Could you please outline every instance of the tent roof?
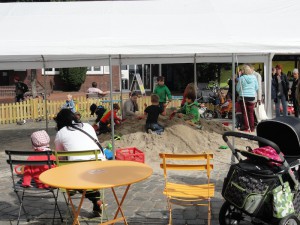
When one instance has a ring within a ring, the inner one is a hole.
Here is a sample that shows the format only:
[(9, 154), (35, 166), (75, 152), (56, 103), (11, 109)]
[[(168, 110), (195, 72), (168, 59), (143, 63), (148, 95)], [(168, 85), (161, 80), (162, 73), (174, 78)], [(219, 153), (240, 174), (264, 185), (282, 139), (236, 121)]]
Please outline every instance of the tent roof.
[(242, 61), (262, 61), (267, 53), (292, 54), (300, 53), (300, 37), (297, 20), (300, 9), (300, 1), (296, 0), (209, 0), (205, 1), (193, 0), (183, 1), (129, 1), (75, 2), (23, 3), (1, 3), (0, 12), (0, 25), (1, 29), (0, 42), (0, 69), (41, 68), (43, 64), (42, 55), (45, 60), (47, 67), (67, 67), (87, 65), (108, 65), (108, 57), (111, 56), (113, 64), (119, 64), (119, 55), (121, 55), (123, 64), (131, 64), (135, 62), (149, 63), (192, 62), (196, 53), (198, 62), (230, 62), (232, 53), (237, 53)]

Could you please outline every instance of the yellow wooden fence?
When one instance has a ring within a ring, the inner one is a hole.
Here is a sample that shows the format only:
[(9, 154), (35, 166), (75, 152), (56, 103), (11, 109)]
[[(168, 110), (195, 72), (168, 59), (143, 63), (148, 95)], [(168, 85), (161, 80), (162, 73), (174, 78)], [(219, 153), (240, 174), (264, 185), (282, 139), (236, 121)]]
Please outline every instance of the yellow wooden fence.
[[(0, 124), (6, 124), (15, 123), (21, 120), (33, 120), (33, 121), (42, 119), (42, 120), (46, 119), (46, 115), (45, 100), (36, 98), (38, 99), (29, 99), (23, 102), (17, 103), (10, 103), (0, 104)], [(98, 99), (89, 98), (83, 97), (74, 98), (76, 106), (77, 111), (81, 114), (83, 118), (90, 118), (90, 106), (94, 103), (97, 105), (103, 105), (105, 108), (110, 109), (110, 104), (109, 97)], [(65, 100), (47, 100), (47, 104), (48, 118), (53, 119), (60, 110), (63, 105), (65, 104)], [(139, 111), (143, 112), (145, 108), (144, 104), (151, 105), (150, 96), (145, 96), (138, 98)], [(173, 107), (179, 108), (181, 100), (176, 99), (168, 104), (168, 108)], [(120, 95), (113, 95), (113, 102), (120, 104)], [(129, 97), (123, 97), (123, 102)]]

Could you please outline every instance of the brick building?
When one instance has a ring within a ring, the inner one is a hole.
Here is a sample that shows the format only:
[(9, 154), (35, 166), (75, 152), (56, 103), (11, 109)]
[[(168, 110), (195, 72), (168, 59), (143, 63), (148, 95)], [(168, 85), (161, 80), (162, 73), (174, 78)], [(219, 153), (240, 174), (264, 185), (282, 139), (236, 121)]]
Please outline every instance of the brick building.
[[(159, 66), (157, 64), (153, 65), (147, 64), (142, 65), (126, 65), (122, 66), (121, 70), (122, 78), (121, 82), (123, 91), (129, 90), (131, 86), (133, 79), (135, 73), (140, 73), (146, 91), (152, 91), (153, 87), (153, 80), (158, 74), (158, 70)], [(17, 76), (25, 83), (30, 87), (31, 76), (36, 74), (37, 89), (44, 89), (45, 84), (44, 77), (44, 71), (41, 69), (29, 69), (27, 70), (4, 70), (0, 71), (0, 92), (4, 87), (12, 89), (14, 92), (14, 77)], [(81, 86), (79, 91), (84, 92), (91, 86), (92, 82), (97, 82), (99, 88), (105, 91), (110, 89), (110, 75), (109, 66), (93, 66), (88, 68), (85, 81)], [(59, 75), (59, 69), (53, 68), (47, 68), (45, 72), (47, 89), (53, 91), (59, 91), (64, 90), (64, 84)], [(112, 66), (113, 84), (113, 91), (120, 91), (119, 66)]]

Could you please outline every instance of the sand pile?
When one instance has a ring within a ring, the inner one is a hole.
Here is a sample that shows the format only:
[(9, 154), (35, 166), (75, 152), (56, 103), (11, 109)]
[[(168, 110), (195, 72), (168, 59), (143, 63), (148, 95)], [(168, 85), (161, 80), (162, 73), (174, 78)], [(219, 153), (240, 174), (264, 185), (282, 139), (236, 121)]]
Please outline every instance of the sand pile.
[[(163, 152), (170, 153), (194, 153), (211, 152), (222, 158), (228, 163), (231, 154), (230, 150), (221, 150), (218, 148), (222, 145), (226, 145), (222, 138), (223, 133), (230, 130), (229, 128), (224, 126), (220, 121), (201, 120), (202, 128), (201, 130), (186, 123), (181, 119), (175, 117), (171, 120), (169, 120), (169, 116), (160, 116), (159, 123), (165, 127), (165, 132), (161, 135), (145, 133), (145, 119), (141, 120), (133, 119), (124, 121), (120, 127), (116, 127), (115, 133), (121, 136), (121, 140), (114, 141), (116, 148), (135, 147), (143, 151), (146, 158), (146, 162), (153, 165), (153, 163), (158, 165), (159, 161), (158, 154)], [(110, 134), (105, 134), (98, 137), (105, 147), (110, 140)], [(256, 146), (252, 144), (246, 143), (240, 139), (236, 141), (236, 146), (244, 149), (247, 145)]]

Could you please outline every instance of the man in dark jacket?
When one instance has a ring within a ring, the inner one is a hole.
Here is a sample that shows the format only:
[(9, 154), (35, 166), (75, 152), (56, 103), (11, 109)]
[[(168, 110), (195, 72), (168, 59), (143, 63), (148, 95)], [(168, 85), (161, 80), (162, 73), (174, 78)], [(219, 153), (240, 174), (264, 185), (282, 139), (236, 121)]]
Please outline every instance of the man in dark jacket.
[(293, 83), (291, 89), (291, 96), (293, 104), (295, 117), (299, 117), (299, 106), (296, 96), (296, 92), (299, 78), (299, 74), (298, 69), (295, 68), (293, 71), (293, 77), (294, 75)]
[(289, 86), (289, 82), (286, 75), (282, 71), (282, 66), (278, 64), (275, 68), (276, 68), (276, 73), (274, 79), (274, 83), (276, 94), (275, 98), (274, 98), (276, 114), (276, 118), (280, 116), (280, 100), (282, 105), (283, 111), (283, 116), (287, 116), (288, 114), (287, 109), (287, 105)]
[(14, 79), (15, 84), (16, 102), (20, 102), (24, 100), (24, 96), (25, 92), (29, 91), (28, 90), (28, 86), (22, 82), (18, 76), (15, 76)]

